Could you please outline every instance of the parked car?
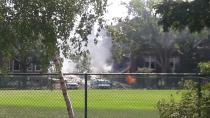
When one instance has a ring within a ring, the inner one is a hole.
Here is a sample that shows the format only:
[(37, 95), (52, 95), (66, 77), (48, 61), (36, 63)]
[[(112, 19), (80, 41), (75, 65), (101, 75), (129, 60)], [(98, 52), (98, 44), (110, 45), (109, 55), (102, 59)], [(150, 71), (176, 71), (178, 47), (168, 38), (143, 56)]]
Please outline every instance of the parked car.
[(78, 89), (79, 88), (79, 84), (77, 83), (67, 83), (66, 85), (67, 89)]
[(97, 80), (93, 80), (91, 83), (91, 87), (93, 88), (102, 89), (110, 89), (111, 87), (111, 82), (109, 80), (99, 79), (95, 79)]

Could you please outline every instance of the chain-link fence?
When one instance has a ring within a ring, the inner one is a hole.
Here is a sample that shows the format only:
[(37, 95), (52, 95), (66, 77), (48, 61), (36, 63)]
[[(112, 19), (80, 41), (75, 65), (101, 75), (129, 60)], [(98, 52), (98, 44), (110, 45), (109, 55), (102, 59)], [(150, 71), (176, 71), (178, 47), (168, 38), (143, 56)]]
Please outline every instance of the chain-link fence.
[[(201, 93), (201, 85), (209, 83), (208, 77), (202, 77), (197, 74), (181, 73), (183, 74), (157, 73), (126, 73), (122, 74), (118, 73), (106, 74), (64, 74), (68, 90), (69, 96), (73, 103), (73, 106), (76, 118), (147, 118), (159, 118), (159, 113), (157, 109), (157, 103), (162, 99), (169, 101), (172, 96), (177, 103), (181, 98), (181, 92), (184, 91), (183, 86), (186, 80), (191, 80), (197, 83), (199, 96)], [(0, 118), (67, 118), (67, 113), (64, 100), (60, 88), (59, 78), (57, 74), (9, 74), (9, 75), (0, 75)]]

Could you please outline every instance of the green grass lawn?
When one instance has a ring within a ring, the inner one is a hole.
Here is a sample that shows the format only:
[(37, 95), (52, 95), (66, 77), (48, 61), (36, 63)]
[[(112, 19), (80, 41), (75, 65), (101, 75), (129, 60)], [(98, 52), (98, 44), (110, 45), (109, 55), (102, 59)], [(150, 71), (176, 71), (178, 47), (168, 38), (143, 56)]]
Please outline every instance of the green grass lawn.
[[(88, 90), (88, 117), (91, 118), (151, 118), (158, 118), (158, 113), (155, 107), (158, 101), (162, 99), (169, 99), (172, 94), (175, 98), (175, 100), (180, 100), (180, 95), (174, 90)], [(48, 90), (2, 90), (0, 93), (0, 118), (63, 118), (67, 117), (65, 107), (65, 105), (61, 91), (57, 90), (50, 91)], [(84, 118), (83, 112), (84, 106), (84, 90), (74, 90), (69, 92), (70, 98), (72, 99), (73, 105), (77, 118)]]

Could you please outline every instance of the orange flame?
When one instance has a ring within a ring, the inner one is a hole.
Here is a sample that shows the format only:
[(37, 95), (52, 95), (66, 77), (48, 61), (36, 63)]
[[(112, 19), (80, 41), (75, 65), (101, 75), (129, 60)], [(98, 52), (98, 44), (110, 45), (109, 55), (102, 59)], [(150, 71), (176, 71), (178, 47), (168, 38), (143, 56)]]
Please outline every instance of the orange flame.
[(136, 78), (135, 78), (132, 76), (128, 74), (129, 75), (125, 75), (125, 79), (128, 84), (131, 85), (136, 83)]

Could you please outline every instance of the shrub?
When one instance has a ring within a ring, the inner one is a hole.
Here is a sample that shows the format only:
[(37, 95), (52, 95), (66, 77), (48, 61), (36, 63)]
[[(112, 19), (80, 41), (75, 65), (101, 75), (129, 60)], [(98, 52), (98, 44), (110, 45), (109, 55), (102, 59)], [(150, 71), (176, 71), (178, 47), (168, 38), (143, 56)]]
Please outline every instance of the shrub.
[(197, 84), (195, 82), (191, 81), (186, 81), (184, 86), (186, 90), (183, 91), (181, 100), (179, 102), (175, 102), (172, 95), (172, 99), (171, 97), (170, 101), (162, 100), (158, 102), (157, 106), (160, 116), (160, 118), (199, 118), (199, 110), (201, 113), (201, 117), (204, 118), (210, 118), (210, 92), (209, 94), (210, 89), (209, 85), (206, 86), (202, 88), (202, 95), (200, 98), (198, 94)]
[(199, 63), (198, 66), (200, 68), (200, 72), (205, 75), (210, 75), (210, 62), (201, 62), (203, 63)]

